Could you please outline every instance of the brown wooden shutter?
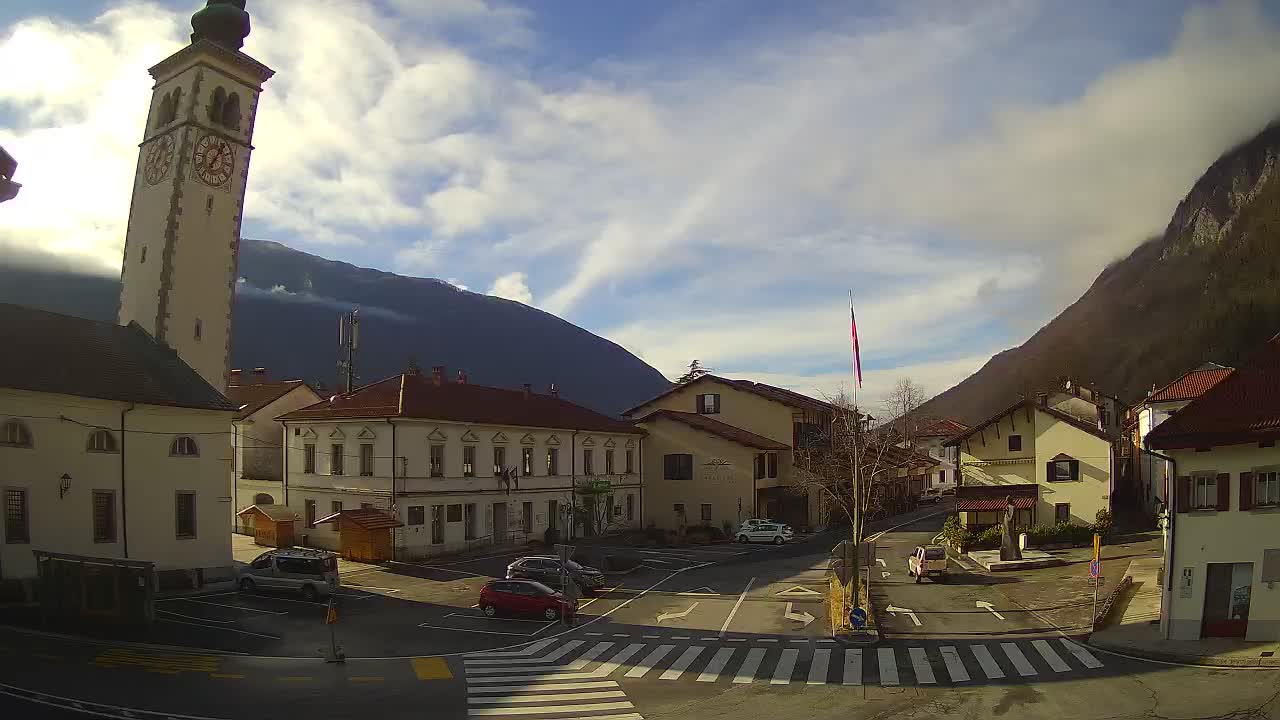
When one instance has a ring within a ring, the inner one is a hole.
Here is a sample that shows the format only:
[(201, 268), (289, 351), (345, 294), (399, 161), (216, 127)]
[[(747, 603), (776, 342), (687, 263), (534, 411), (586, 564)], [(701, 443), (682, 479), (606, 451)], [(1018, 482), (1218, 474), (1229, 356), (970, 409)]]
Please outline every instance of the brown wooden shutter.
[(1191, 502), (1192, 478), (1189, 476), (1181, 476), (1177, 478), (1176, 485), (1175, 498), (1176, 512), (1186, 513), (1190, 511), (1191, 507)]
[(720, 413), (720, 393), (713, 394), (713, 411), (716, 415)]
[(1071, 481), (1077, 481), (1080, 479), (1079, 466), (1079, 461), (1074, 459), (1070, 461)]
[(1248, 510), (1252, 508), (1252, 492), (1254, 480), (1254, 474), (1251, 472), (1242, 472), (1239, 477), (1239, 510)]
[(1054, 463), (1051, 461), (1046, 463), (1046, 475), (1045, 482), (1054, 482)]
[(1229, 510), (1230, 484), (1230, 473), (1220, 473), (1216, 475), (1217, 491), (1218, 495), (1216, 509), (1220, 511)]

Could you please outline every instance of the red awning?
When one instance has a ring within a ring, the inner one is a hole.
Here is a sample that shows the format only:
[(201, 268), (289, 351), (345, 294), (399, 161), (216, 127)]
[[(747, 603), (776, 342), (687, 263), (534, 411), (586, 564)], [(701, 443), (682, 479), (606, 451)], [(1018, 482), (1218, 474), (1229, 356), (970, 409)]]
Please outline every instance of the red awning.
[[(957, 498), (956, 507), (957, 511), (1003, 511), (1007, 504), (1005, 498)], [(1035, 498), (1027, 497), (1012, 497), (1014, 507), (1020, 509), (1032, 509), (1035, 504)]]

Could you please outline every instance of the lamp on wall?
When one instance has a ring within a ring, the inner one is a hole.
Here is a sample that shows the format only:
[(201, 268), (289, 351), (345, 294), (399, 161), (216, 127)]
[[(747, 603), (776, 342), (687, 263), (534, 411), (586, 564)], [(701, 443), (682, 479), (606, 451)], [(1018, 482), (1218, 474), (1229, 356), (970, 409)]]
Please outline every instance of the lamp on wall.
[(72, 477), (68, 473), (64, 473), (60, 478), (59, 495), (61, 500), (70, 489)]

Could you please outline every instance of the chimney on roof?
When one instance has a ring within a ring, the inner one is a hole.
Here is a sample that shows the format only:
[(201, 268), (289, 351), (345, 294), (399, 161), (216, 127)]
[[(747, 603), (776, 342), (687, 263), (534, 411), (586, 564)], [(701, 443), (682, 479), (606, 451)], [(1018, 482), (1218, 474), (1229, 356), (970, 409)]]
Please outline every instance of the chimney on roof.
[(421, 369), (416, 360), (413, 356), (410, 356), (406, 369), (406, 374), (410, 376), (416, 376), (420, 375)]
[(254, 384), (260, 384), (265, 382), (267, 378), (267, 371), (265, 367), (255, 367), (252, 371), (252, 376)]
[(532, 386), (529, 382), (522, 385), (523, 397), (526, 399), (530, 399), (532, 392)]
[(558, 397), (558, 390), (555, 383), (551, 383), (549, 386), (549, 394), (554, 397)]
[(240, 369), (232, 369), (230, 372), (230, 385), (239, 385), (241, 381), (242, 373), (243, 371)]
[(457, 373), (457, 378), (456, 380), (458, 384), (467, 384), (467, 376), (465, 370), (459, 369)]
[(439, 386), (443, 384), (444, 380), (445, 366), (432, 366), (432, 380), (434, 385)]

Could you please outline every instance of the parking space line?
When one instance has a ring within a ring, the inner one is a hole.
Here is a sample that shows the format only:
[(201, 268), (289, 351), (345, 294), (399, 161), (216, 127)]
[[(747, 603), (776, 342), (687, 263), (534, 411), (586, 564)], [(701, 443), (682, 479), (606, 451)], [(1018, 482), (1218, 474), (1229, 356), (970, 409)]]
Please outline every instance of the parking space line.
[(284, 611), (277, 611), (246, 607), (245, 606), (211, 602), (189, 598), (170, 598), (166, 601), (182, 600), (181, 601), (219, 607), (224, 607), (242, 611), (276, 615), (287, 615), (288, 613)]
[(748, 582), (743, 592), (739, 595), (738, 599), (732, 609), (725, 621), (720, 630), (720, 636), (723, 636), (727, 630), (733, 618), (740, 607), (756, 578), (752, 577)]
[(507, 622), (537, 623), (542, 624), (547, 621), (541, 620), (536, 620), (524, 618), (491, 618), (482, 614), (456, 613), (445, 614), (444, 618), (453, 617), (458, 617), (491, 621)]
[(213, 619), (187, 615), (166, 610), (156, 610), (156, 612), (186, 619), (217, 624), (232, 624), (238, 622), (234, 620), (217, 620)]
[(327, 603), (307, 601), (299, 599), (279, 597), (272, 595), (268, 595), (266, 596), (262, 596), (262, 599), (273, 602), (286, 602), (309, 605), (319, 607), (327, 607)]
[(247, 631), (226, 627), (220, 627), (164, 618), (157, 618), (157, 621), (200, 627), (213, 630), (217, 630), (277, 640), (283, 639), (279, 636), (277, 636)]
[(503, 632), (499, 631), (483, 630), (431, 625), (423, 623), (417, 626), (423, 628), (444, 630), (458, 632), (463, 632), (524, 637), (531, 637), (530, 633)]

